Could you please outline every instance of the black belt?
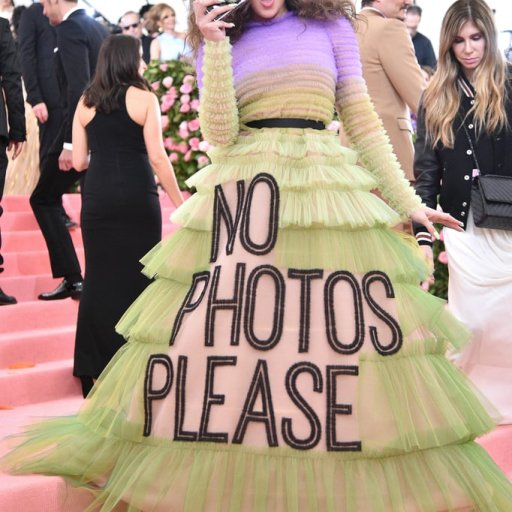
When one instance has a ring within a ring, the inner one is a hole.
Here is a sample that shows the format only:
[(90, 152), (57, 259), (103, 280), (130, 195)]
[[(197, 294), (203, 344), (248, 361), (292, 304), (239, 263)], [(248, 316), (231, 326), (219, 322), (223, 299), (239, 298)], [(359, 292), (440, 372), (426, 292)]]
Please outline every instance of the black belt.
[(304, 119), (288, 118), (271, 118), (269, 119), (264, 119), (247, 122), (246, 126), (259, 129), (262, 128), (309, 128), (317, 130), (324, 130), (326, 125), (322, 122)]

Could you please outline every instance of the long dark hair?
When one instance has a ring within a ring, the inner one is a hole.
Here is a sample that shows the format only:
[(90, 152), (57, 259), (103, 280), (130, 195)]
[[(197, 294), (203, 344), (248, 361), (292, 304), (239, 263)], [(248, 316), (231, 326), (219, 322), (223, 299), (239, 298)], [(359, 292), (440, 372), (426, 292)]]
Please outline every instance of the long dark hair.
[[(352, 23), (355, 18), (355, 11), (354, 6), (351, 0), (285, 0), (287, 10), (295, 12), (300, 17), (306, 19), (326, 20), (346, 17)], [(226, 20), (235, 24), (233, 28), (226, 30), (226, 34), (230, 37), (231, 43), (240, 38), (244, 30), (245, 23), (250, 20), (252, 13), (250, 2), (246, 2), (246, 4), (233, 12), (233, 14)], [(189, 20), (189, 31), (187, 40), (190, 45), (196, 52), (202, 41), (202, 36), (195, 22), (195, 17), (192, 5), (194, 0), (191, 1)]]
[(131, 36), (119, 35), (114, 35), (107, 38), (101, 46), (94, 76), (91, 83), (84, 92), (84, 103), (86, 107), (94, 108), (99, 112), (109, 113), (118, 108), (120, 95), (128, 86), (133, 86), (139, 89), (152, 91), (148, 81), (140, 75), (139, 71), (141, 58), (140, 51), (140, 40)]

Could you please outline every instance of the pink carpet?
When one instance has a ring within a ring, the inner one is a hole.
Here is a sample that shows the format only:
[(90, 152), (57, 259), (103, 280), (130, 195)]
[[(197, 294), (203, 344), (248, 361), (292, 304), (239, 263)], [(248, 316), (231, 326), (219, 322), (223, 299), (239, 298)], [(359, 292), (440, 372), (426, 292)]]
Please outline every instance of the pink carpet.
[[(3, 199), (4, 214), (1, 221), (6, 270), (2, 275), (0, 285), (6, 292), (17, 296), (19, 303), (13, 306), (0, 307), (0, 440), (19, 431), (22, 426), (44, 417), (66, 415), (77, 411), (82, 401), (78, 379), (72, 378), (72, 361), (77, 303), (69, 299), (53, 302), (37, 301), (37, 294), (51, 289), (60, 281), (52, 279), (45, 245), (30, 208), (27, 197), (11, 196)], [(0, 473), (0, 511), (41, 512), (80, 512), (91, 500), (86, 492), (68, 488), (60, 477), (12, 476)], [(479, 441), (505, 472), (512, 478), (512, 425), (499, 428)], [(65, 208), (76, 221), (79, 217), (80, 199), (79, 195), (67, 195), (65, 199)], [(162, 198), (164, 236), (175, 229), (168, 220), (173, 208), (167, 199)], [(79, 256), (83, 263), (83, 253), (80, 229), (75, 229), (72, 235)], [(0, 443), (0, 456), (7, 448), (9, 442), (5, 440)]]

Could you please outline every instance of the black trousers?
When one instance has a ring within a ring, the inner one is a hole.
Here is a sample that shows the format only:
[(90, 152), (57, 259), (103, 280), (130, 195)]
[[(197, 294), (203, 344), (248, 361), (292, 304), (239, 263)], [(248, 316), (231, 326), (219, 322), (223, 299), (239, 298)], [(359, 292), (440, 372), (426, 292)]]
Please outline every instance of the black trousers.
[(39, 141), (40, 145), (39, 148), (40, 170), (46, 165), (46, 158), (51, 152), (56, 140), (58, 139), (61, 132), (64, 121), (64, 108), (53, 108), (48, 110), (48, 120), (44, 123), (38, 123), (39, 133)]
[[(59, 169), (58, 160), (60, 153), (53, 150), (44, 158), (39, 180), (30, 198), (30, 203), (47, 245), (53, 277), (66, 277), (82, 273), (80, 266), (70, 234), (66, 227), (63, 215), (62, 200), (63, 194), (82, 177), (82, 173), (72, 170), (64, 172)], [(54, 148), (62, 148), (61, 144), (54, 144)]]
[[(3, 197), (4, 188), (5, 184), (6, 174), (8, 163), (8, 159), (6, 153), (8, 143), (5, 139), (1, 139), (0, 142), (0, 220), (3, 213), (3, 209), (1, 205), (1, 201)], [(0, 252), (0, 273), (3, 272), (3, 258)], [(0, 231), (0, 251), (2, 246), (1, 229)]]

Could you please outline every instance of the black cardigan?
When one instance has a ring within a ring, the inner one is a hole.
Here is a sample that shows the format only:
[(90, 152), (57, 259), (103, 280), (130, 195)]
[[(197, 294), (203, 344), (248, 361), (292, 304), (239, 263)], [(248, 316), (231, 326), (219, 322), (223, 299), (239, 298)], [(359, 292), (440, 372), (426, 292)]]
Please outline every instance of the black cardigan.
[[(481, 174), (495, 174), (512, 176), (512, 130), (503, 129), (493, 134), (481, 133), (477, 140), (472, 117), (466, 115), (473, 105), (475, 92), (471, 85), (464, 77), (459, 77), (461, 96), (459, 112), (454, 122), (455, 140), (453, 150), (438, 144), (434, 149), (426, 136), (423, 104), (420, 105), (417, 123), (417, 138), (415, 144), (414, 172), (416, 181), (415, 185), (416, 191), (425, 205), (435, 209), (438, 203), (444, 211), (466, 224), (469, 210), (472, 179), (472, 171), (476, 166), (469, 142), (462, 124), (462, 119), (473, 142)], [(425, 245), (431, 243), (425, 227), (414, 223), (414, 231), (419, 243)], [(506, 107), (507, 117), (512, 127), (512, 78), (507, 81), (508, 100)]]

